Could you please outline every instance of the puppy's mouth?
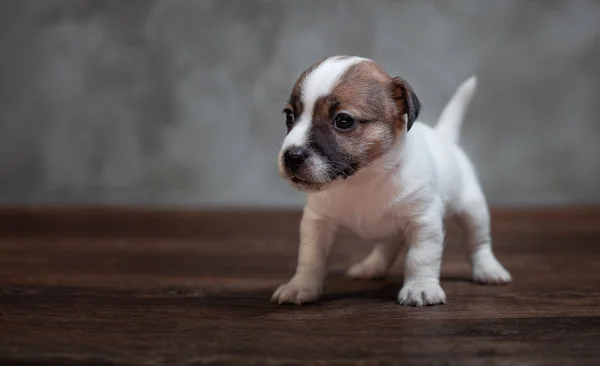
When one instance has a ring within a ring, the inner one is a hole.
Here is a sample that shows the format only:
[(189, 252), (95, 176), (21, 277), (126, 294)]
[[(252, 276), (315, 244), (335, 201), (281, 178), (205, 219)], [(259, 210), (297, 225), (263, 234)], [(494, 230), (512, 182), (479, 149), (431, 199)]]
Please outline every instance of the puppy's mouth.
[(301, 178), (295, 175), (288, 178), (289, 180), (293, 185), (295, 187), (300, 190), (305, 191), (318, 191), (322, 189), (322, 187), (327, 183), (323, 182), (318, 182)]
[(294, 176), (290, 178), (291, 181), (296, 184), (308, 185), (315, 184), (315, 182), (314, 182), (300, 178), (296, 176)]
[(324, 189), (331, 184), (336, 181), (340, 180), (344, 180), (353, 175), (356, 171), (353, 170), (349, 171), (339, 171), (334, 174), (330, 174), (326, 181), (316, 181), (308, 179), (302, 178), (296, 175), (289, 176), (288, 178), (291, 183), (297, 188), (304, 191), (319, 191)]

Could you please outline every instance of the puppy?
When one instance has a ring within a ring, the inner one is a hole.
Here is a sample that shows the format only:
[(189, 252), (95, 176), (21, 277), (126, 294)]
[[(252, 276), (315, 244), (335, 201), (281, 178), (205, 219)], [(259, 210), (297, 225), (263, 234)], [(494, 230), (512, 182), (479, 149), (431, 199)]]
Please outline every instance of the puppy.
[(471, 162), (457, 144), (464, 113), (476, 90), (476, 77), (471, 77), (460, 86), (445, 108), (434, 128), (417, 121), (421, 104), (411, 86), (399, 77), (392, 77), (376, 62), (361, 57), (335, 56), (318, 62), (302, 73), (294, 86), (284, 111), (287, 130), (278, 158), (279, 173), (296, 188), (308, 193), (301, 223), (299, 255), (295, 276), (276, 290), (272, 297), (273, 302), (302, 304), (315, 301), (320, 297), (336, 230), (342, 225), (375, 244), (372, 252), (361, 262), (351, 267), (346, 274), (353, 278), (370, 279), (384, 277), (395, 260), (403, 243), (407, 244), (403, 286), (396, 297), (400, 304), (416, 306), (446, 303), (446, 295), (440, 284), (440, 271), (444, 240), (444, 218), (456, 217), (464, 234), (471, 261), (473, 281), (489, 284), (504, 284), (511, 281), (511, 276), (493, 254), (490, 235), (490, 218), (486, 200)]

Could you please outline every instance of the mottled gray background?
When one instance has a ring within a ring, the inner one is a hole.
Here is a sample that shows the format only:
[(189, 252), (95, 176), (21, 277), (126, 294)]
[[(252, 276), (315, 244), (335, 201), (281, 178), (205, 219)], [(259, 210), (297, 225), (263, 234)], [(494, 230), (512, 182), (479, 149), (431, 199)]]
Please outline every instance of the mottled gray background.
[(297, 75), (314, 61), (333, 54), (356, 54), (376, 59), (392, 73), (403, 76), (414, 86), (424, 105), (422, 120), (432, 123), (458, 84), (474, 72), (480, 77), (480, 90), (468, 113), (462, 142), (478, 167), (488, 199), (495, 205), (535, 205), (600, 203), (600, 2), (582, 0), (548, 1), (322, 1), (316, 0), (276, 1), (228, 0), (210, 1), (0, 0), (0, 204), (122, 204), (207, 206), (230, 205), (298, 206), (304, 198), (277, 177), (276, 153), (285, 130), (281, 104)]

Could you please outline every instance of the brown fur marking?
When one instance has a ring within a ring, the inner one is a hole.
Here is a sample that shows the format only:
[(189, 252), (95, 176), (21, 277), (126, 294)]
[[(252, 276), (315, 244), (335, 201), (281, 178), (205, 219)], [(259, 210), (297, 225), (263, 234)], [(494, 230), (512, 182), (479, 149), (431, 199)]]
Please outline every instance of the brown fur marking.
[(330, 122), (340, 110), (349, 113), (357, 122), (357, 126), (351, 131), (339, 133), (340, 137), (336, 139), (341, 148), (360, 161), (361, 165), (365, 165), (380, 156), (390, 147), (397, 137), (396, 128), (403, 121), (393, 100), (393, 84), (392, 79), (377, 63), (370, 61), (362, 61), (347, 69), (329, 96), (323, 99), (333, 100), (337, 102), (335, 110), (328, 110), (328, 103), (315, 104), (315, 122), (317, 117), (328, 116)]

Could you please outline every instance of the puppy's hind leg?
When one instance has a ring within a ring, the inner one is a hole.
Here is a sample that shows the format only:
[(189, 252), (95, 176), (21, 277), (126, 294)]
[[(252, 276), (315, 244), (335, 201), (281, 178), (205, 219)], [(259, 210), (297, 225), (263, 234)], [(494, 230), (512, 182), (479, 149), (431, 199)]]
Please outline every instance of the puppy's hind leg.
[(346, 275), (351, 278), (358, 279), (380, 279), (385, 277), (397, 258), (399, 250), (403, 242), (403, 236), (399, 236), (377, 242), (369, 255), (360, 262), (354, 265), (347, 271)]
[(462, 230), (464, 239), (469, 252), (472, 268), (472, 277), (475, 282), (486, 284), (504, 284), (509, 283), (512, 279), (511, 275), (496, 258), (493, 252), (492, 247), (490, 231), (490, 217), (489, 212), (485, 198), (481, 189), (476, 181), (472, 181), (468, 189), (463, 195), (462, 201), (456, 216), (458, 222)]

